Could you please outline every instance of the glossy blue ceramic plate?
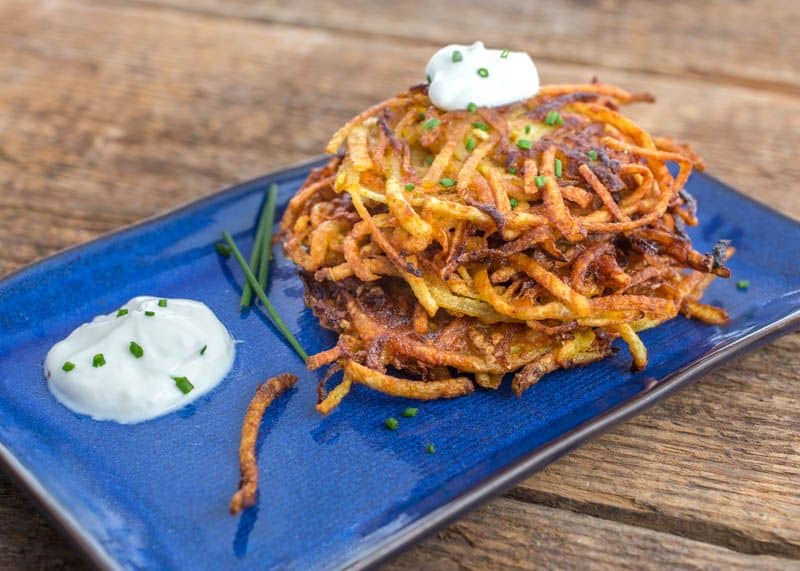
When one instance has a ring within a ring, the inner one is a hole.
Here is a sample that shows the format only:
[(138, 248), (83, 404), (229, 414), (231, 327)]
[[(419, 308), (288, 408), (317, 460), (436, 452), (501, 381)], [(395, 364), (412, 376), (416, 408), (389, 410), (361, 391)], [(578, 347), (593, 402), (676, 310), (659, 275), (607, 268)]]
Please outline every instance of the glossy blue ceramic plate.
[[(460, 399), (422, 404), (389, 398), (359, 387), (326, 419), (314, 412), (318, 375), (308, 371), (258, 310), (240, 314), (238, 303), (242, 275), (235, 262), (216, 255), (213, 245), (227, 228), (249, 252), (255, 219), (269, 182), (279, 184), (281, 206), (298, 189), (312, 163), (249, 182), (168, 214), (56, 256), (21, 271), (0, 283), (0, 459), (95, 562), (109, 568), (231, 569), (364, 567), (384, 558), (483, 499), (507, 487), (606, 427), (640, 410), (723, 361), (797, 325), (800, 314), (800, 226), (706, 176), (694, 174), (688, 188), (699, 200), (702, 225), (692, 231), (697, 249), (707, 251), (718, 238), (731, 238), (738, 252), (730, 263), (734, 278), (714, 281), (704, 300), (724, 306), (733, 318), (727, 327), (712, 327), (680, 318), (643, 334), (651, 365), (643, 373), (629, 373), (630, 356), (625, 349), (604, 362), (548, 375), (517, 400), (507, 386)], [(49, 395), (41, 369), (47, 349), (81, 323), (117, 307), (137, 294), (195, 298), (208, 304), (241, 342), (233, 370), (218, 388), (179, 412), (135, 426), (96, 422), (65, 409)], [(261, 491), (259, 505), (236, 518), (227, 514), (228, 501), (238, 482), (237, 448), (243, 414), (257, 384), (283, 370), (298, 374), (300, 383), (266, 411), (260, 447)], [(302, 300), (302, 287), (293, 267), (277, 250), (269, 296), (309, 353), (332, 346), (335, 336), (321, 328)], [(385, 429), (382, 422), (412, 404), (420, 408), (418, 417), (402, 420), (396, 433)], [(748, 291), (736, 290), (737, 279), (751, 280)], [(428, 442), (435, 444), (435, 455), (425, 452)]]

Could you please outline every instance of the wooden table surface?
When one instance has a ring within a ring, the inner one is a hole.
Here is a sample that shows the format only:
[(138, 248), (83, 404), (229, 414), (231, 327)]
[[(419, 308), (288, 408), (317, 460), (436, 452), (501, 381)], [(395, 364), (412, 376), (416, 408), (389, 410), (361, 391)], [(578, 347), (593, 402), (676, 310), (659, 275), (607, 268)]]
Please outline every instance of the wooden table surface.
[[(706, 159), (710, 173), (794, 217), (800, 219), (800, 33), (800, 3), (782, 1), (653, 2), (572, 0), (565, 2), (484, 1), (462, 6), (453, 1), (378, 2), (352, 1), (335, 8), (323, 0), (267, 2), (208, 0), (0, 0), (0, 276), (45, 256), (221, 188), (317, 154), (332, 131), (357, 111), (420, 80), (427, 59), (441, 44), (483, 39), (487, 44), (525, 50), (534, 55), (544, 82), (581, 82), (595, 76), (634, 90), (653, 91), (659, 103), (630, 110), (646, 128), (690, 142)], [(594, 568), (800, 568), (800, 335), (789, 335), (712, 374), (654, 408), (579, 449), (386, 565), (388, 569)], [(87, 566), (4, 475), (0, 475), (0, 569), (81, 569)]]

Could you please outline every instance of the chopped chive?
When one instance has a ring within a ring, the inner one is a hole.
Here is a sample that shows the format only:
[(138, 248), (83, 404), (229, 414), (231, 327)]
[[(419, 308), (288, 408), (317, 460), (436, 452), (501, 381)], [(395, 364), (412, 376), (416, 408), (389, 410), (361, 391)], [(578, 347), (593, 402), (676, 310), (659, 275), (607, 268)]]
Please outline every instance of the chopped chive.
[(435, 452), (435, 448), (433, 444), (432, 443), (428, 443), (426, 449), (427, 453), (432, 454), (436, 453)]
[(485, 122), (481, 121), (476, 121), (472, 123), (472, 127), (485, 131), (489, 132), (489, 127)]
[(417, 116), (418, 121), (423, 121), (426, 117), (425, 113), (420, 112)]
[(145, 311), (144, 314), (149, 317), (155, 316), (155, 312), (153, 311)]
[(144, 354), (143, 348), (134, 341), (131, 341), (129, 347), (131, 354), (137, 359), (141, 358)]
[(205, 353), (207, 349), (207, 345), (204, 345), (200, 351), (200, 355), (203, 356)]
[(750, 281), (748, 280), (740, 280), (736, 282), (736, 288), (740, 290), (747, 290), (750, 286)]
[(477, 70), (477, 73), (480, 77), (485, 78), (489, 76), (489, 72), (488, 69), (482, 67)]
[(120, 317), (128, 314), (128, 309), (122, 308), (120, 310), (119, 308), (116, 314), (116, 317)]
[(545, 123), (550, 126), (557, 125), (555, 124), (563, 125), (563, 119), (558, 111), (551, 111), (546, 114)]
[(167, 307), (168, 302), (167, 299), (160, 299), (158, 302), (158, 306), (161, 307)]
[(405, 186), (405, 190), (408, 191), (413, 191), (415, 188), (415, 184), (413, 183), (407, 183)]
[(511, 174), (517, 174), (517, 169), (515, 166), (511, 166), (506, 170)]
[(455, 185), (456, 181), (451, 178), (442, 178), (440, 181), (441, 186), (446, 187), (444, 188), (449, 188)]
[(225, 244), (218, 241), (215, 245), (215, 249), (218, 254), (226, 258), (230, 257), (231, 253), (230, 248)]
[(591, 150), (587, 152), (588, 157), (593, 161), (597, 160), (598, 156), (598, 152), (595, 150)]
[(93, 356), (92, 365), (94, 368), (98, 368), (104, 366), (106, 363), (103, 353), (99, 353)]
[(556, 158), (554, 164), (554, 170), (556, 177), (561, 177), (562, 175), (562, 168), (563, 170), (562, 162), (561, 160)]
[(414, 407), (408, 407), (403, 411), (402, 416), (405, 417), (415, 417), (418, 413), (419, 409)]
[(231, 249), (232, 253), (241, 267), (248, 281), (261, 301), (272, 322), (301, 358), (305, 361), (309, 358), (307, 354), (297, 340), (291, 333), (264, 292), (229, 233), (226, 230), (223, 234), (224, 239)]
[(422, 129), (425, 130), (431, 130), (439, 126), (441, 123), (440, 119), (436, 118), (431, 118), (422, 125)]
[(172, 378), (174, 381), (177, 387), (183, 394), (187, 394), (194, 389), (194, 385), (190, 382), (188, 378), (184, 376), (180, 377), (173, 376)]
[(434, 158), (432, 155), (428, 155), (425, 159), (425, 163), (428, 167), (429, 166), (433, 163)]
[(516, 209), (519, 203), (518, 199), (511, 197), (509, 200), (510, 206), (512, 210)]
[(475, 112), (478, 108), (478, 107), (474, 102), (470, 102), (467, 106), (467, 110), (470, 112)]
[(543, 175), (537, 175), (534, 180), (537, 187), (538, 188), (539, 188), (543, 187), (546, 183), (546, 177)]
[[(266, 230), (267, 214), (269, 206), (269, 199), (265, 201), (257, 222), (256, 232), (254, 240), (249, 264), (251, 269), (254, 273), (258, 273), (264, 244), (263, 237)], [(252, 302), (252, 288), (245, 282), (243, 289), (240, 304), (241, 308), (249, 307)]]
[(516, 143), (517, 145), (520, 149), (529, 150), (532, 148), (533, 143), (531, 140), (523, 139), (518, 139)]
[(258, 281), (262, 289), (266, 291), (272, 255), (272, 245), (274, 221), (277, 199), (278, 186), (273, 183), (268, 189), (267, 197), (265, 229), (262, 238), (262, 250), (259, 262)]
[(75, 364), (69, 361), (66, 361), (62, 366), (62, 370), (66, 372), (69, 372), (75, 369)]
[(397, 419), (392, 417), (385, 419), (385, 425), (387, 429), (394, 431), (398, 429), (399, 423)]
[(525, 134), (530, 134), (532, 128), (531, 125), (526, 125), (524, 130), (525, 132)]
[(500, 57), (504, 59), (508, 58), (510, 51), (507, 49), (503, 49), (500, 55)]
[(430, 84), (432, 81), (430, 75), (426, 75), (426, 79), (428, 84)]
[(461, 52), (458, 50), (453, 50), (451, 58), (454, 63), (460, 62), (463, 60), (463, 56)]
[(466, 141), (465, 146), (466, 150), (471, 151), (476, 147), (476, 142), (474, 138), (472, 137), (468, 137)]

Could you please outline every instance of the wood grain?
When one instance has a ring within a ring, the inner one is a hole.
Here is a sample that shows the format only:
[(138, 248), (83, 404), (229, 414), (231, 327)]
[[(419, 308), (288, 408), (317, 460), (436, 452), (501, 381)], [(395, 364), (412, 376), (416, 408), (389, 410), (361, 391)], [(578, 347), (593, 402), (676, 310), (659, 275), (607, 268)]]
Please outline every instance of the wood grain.
[[(330, 132), (358, 110), (417, 81), (434, 46), (448, 41), (442, 23), (464, 41), (476, 37), (533, 51), (546, 82), (586, 80), (596, 73), (604, 80), (658, 95), (657, 105), (632, 108), (631, 113), (649, 129), (691, 142), (706, 158), (712, 174), (798, 218), (800, 205), (794, 185), (800, 174), (800, 111), (796, 5), (709, 2), (699, 13), (687, 3), (599, 2), (478, 4), (453, 11), (451, 2), (382, 6), (353, 2), (332, 9), (321, 3), (269, 3), (162, 0), (158, 2), (3, 1), (0, 8), (0, 172), (0, 275), (48, 254), (231, 184), (319, 153)], [(800, 557), (800, 455), (797, 414), (800, 336), (794, 335), (767, 346), (578, 450), (435, 539), (404, 555), (396, 565), (431, 568), (575, 567), (586, 561), (599, 568), (645, 566), (738, 568), (794, 564)], [(81, 563), (0, 477), (0, 568), (81, 568)], [(466, 533), (475, 545), (457, 539)]]

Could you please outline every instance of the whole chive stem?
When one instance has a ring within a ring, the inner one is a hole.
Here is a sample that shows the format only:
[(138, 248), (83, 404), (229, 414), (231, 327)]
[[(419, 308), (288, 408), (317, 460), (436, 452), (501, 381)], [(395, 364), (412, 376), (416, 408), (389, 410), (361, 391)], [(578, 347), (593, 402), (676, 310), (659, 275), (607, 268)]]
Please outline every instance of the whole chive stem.
[[(253, 242), (253, 246), (250, 258), (249, 266), (252, 271), (257, 273), (259, 270), (259, 264), (262, 252), (263, 240), (263, 236), (265, 228), (266, 216), (265, 216), (269, 200), (265, 200), (264, 205), (258, 219), (255, 237)], [(252, 300), (252, 287), (247, 283), (245, 283), (242, 294), (240, 304), (241, 308), (250, 307)]]
[(262, 290), (266, 291), (272, 255), (272, 243), (274, 222), (277, 198), (278, 187), (273, 182), (268, 190), (266, 210), (265, 214), (267, 218), (265, 224), (264, 233), (262, 239), (262, 250), (259, 265), (258, 280)]
[(228, 231), (223, 231), (223, 238), (231, 249), (233, 255), (241, 267), (251, 287), (261, 301), (271, 320), (275, 326), (301, 358), (305, 361), (308, 359), (308, 355), (287, 327), (264, 292), (232, 238)]

